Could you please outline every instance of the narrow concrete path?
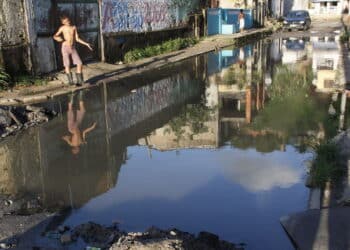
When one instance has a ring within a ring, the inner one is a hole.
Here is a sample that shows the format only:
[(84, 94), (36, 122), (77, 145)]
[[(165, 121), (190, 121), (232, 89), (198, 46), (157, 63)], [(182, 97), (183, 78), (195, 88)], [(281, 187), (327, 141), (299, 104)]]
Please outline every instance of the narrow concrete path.
[(271, 33), (271, 29), (267, 28), (249, 30), (243, 33), (239, 33), (230, 35), (211, 36), (204, 39), (194, 46), (181, 50), (141, 60), (130, 64), (120, 65), (116, 65), (99, 62), (89, 64), (85, 66), (84, 74), (87, 84), (79, 88), (70, 86), (64, 84), (65, 78), (64, 73), (58, 73), (56, 76), (57, 80), (49, 82), (46, 86), (35, 86), (17, 90), (10, 92), (0, 92), (0, 105), (17, 105), (34, 103), (39, 102), (43, 102), (53, 97), (66, 94), (83, 89), (90, 88), (97, 85), (102, 82), (109, 83), (127, 77), (138, 74), (176, 62), (221, 48), (233, 45), (239, 40), (264, 34), (268, 34)]
[(291, 239), (296, 246), (297, 249), (304, 250), (345, 250), (350, 249), (350, 207), (338, 207), (340, 208), (335, 208), (316, 210), (310, 210), (281, 218), (281, 223)]

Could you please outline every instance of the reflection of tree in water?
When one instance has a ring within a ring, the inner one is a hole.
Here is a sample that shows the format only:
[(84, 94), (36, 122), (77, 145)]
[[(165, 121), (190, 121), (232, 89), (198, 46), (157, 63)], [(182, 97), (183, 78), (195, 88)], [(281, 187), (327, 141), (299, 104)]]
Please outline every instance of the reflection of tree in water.
[[(241, 64), (239, 63), (231, 66), (225, 73), (222, 80), (222, 83), (228, 85), (237, 85), (239, 90), (243, 90), (247, 85), (248, 81), (247, 80), (247, 74), (245, 64)], [(259, 71), (253, 71), (251, 75), (251, 81), (254, 82), (261, 82), (262, 77), (262, 73)]]
[(283, 143), (283, 138), (280, 137), (276, 135), (272, 134), (265, 133), (259, 136), (251, 135), (246, 131), (245, 130), (242, 134), (241, 131), (236, 130), (233, 134), (231, 139), (232, 145), (233, 145), (238, 148), (243, 149), (248, 149), (252, 147), (253, 144), (255, 149), (259, 152), (266, 153), (271, 152), (279, 148), (280, 148)]
[(272, 81), (272, 85), (269, 91), (269, 95), (272, 100), (277, 99), (281, 99), (281, 101), (288, 97), (293, 96), (296, 94), (302, 94), (306, 95), (310, 92), (313, 78), (312, 65), (303, 63), (294, 68), (293, 70), (286, 66), (280, 66), (276, 67), (274, 76)]
[(290, 143), (299, 148), (300, 151), (305, 151), (308, 147), (312, 147), (318, 144), (324, 139), (333, 135), (336, 123), (333, 118), (329, 117), (327, 111), (328, 103), (323, 101), (319, 96), (312, 92), (312, 71), (309, 65), (297, 66), (293, 69), (289, 69), (285, 66), (281, 66), (276, 69), (272, 84), (268, 92), (270, 100), (254, 119), (253, 123), (239, 131), (233, 137), (231, 141), (236, 147), (248, 148), (250, 144), (262, 152), (270, 152), (277, 149), (283, 150), (285, 144)]
[[(172, 119), (169, 123), (169, 128), (165, 129), (164, 134), (170, 134), (172, 131), (176, 137), (175, 141), (178, 142), (182, 139), (184, 139), (187, 137), (191, 140), (193, 140), (193, 137), (198, 134), (207, 133), (209, 130), (208, 126), (205, 125), (205, 122), (211, 121), (211, 117), (215, 110), (215, 108), (209, 108), (205, 106), (203, 102), (199, 104), (189, 104), (184, 107), (178, 116)], [(189, 131), (185, 129), (189, 127)]]
[(244, 64), (235, 64), (231, 66), (224, 75), (223, 78), (223, 84), (232, 85), (237, 85), (240, 90), (242, 90), (246, 85), (246, 69), (244, 66)]

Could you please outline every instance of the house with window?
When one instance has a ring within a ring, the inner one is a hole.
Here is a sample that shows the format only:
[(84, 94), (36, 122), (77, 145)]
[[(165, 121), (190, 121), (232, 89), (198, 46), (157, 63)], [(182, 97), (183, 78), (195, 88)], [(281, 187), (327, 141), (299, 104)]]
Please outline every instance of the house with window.
[(340, 15), (347, 7), (349, 10), (349, 0), (269, 0), (268, 5), (270, 16), (277, 18), (285, 15), (292, 10), (308, 10), (311, 15), (326, 15), (333, 14)]
[(327, 14), (341, 14), (344, 9), (348, 6), (348, 1), (340, 0), (311, 0), (309, 4), (310, 5), (309, 8), (310, 13), (314, 15)]

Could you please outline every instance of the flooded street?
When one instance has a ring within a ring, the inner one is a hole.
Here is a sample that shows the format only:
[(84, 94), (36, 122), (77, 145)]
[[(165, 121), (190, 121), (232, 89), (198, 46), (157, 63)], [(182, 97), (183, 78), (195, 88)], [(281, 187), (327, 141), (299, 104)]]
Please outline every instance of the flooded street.
[[(323, 139), (333, 137), (339, 127), (338, 117), (330, 115), (331, 94), (338, 86), (340, 55), (338, 38), (330, 37), (265, 40), (237, 49), (229, 48), (194, 58), (138, 76), (128, 78), (113, 84), (99, 86), (90, 90), (54, 100), (44, 105), (59, 112), (59, 116), (49, 123), (28, 130), (6, 139), (0, 143), (0, 170), (4, 173), (0, 178), (0, 189), (3, 194), (19, 197), (24, 194), (40, 197), (44, 207), (54, 211), (66, 208), (71, 209), (61, 220), (60, 224), (72, 227), (90, 221), (106, 225), (118, 222), (121, 229), (128, 231), (143, 231), (153, 225), (165, 229), (175, 227), (191, 233), (209, 231), (228, 241), (246, 244), (246, 249), (294, 249), (279, 222), (280, 217), (295, 212), (306, 210), (309, 205), (309, 190), (305, 185), (309, 164), (313, 157), (313, 146)], [(339, 110), (339, 101), (334, 98), (332, 107)]]

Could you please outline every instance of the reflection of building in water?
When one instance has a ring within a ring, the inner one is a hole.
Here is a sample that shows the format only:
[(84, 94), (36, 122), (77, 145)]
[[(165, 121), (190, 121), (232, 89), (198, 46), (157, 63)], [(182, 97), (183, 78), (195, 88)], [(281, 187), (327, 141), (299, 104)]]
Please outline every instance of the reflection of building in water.
[[(170, 150), (184, 148), (219, 147), (223, 139), (231, 134), (231, 130), (232, 126), (237, 128), (252, 121), (252, 116), (259, 110), (263, 108), (265, 100), (265, 87), (263, 78), (267, 60), (265, 51), (267, 47), (263, 46), (263, 42), (259, 42), (253, 46), (247, 46), (240, 49), (227, 48), (217, 53), (212, 53), (207, 55), (207, 84), (205, 92), (205, 103), (201, 106), (195, 106), (196, 112), (201, 114), (201, 125), (197, 124), (198, 120), (196, 117), (190, 117), (192, 107), (190, 106), (183, 110), (181, 115), (163, 127), (158, 129), (146, 138), (139, 140), (139, 144), (144, 145), (161, 150)], [(199, 126), (202, 130), (198, 130)], [(195, 132), (193, 128), (197, 128)]]
[[(149, 135), (139, 140), (139, 145), (142, 145), (157, 149), (162, 151), (188, 148), (216, 148), (219, 146), (218, 135), (217, 111), (213, 110), (204, 110), (202, 111), (207, 112), (208, 118), (203, 121), (195, 121), (194, 117), (186, 117), (182, 122), (181, 120), (182, 116), (179, 117), (162, 127), (155, 130)], [(186, 110), (182, 110), (185, 116), (188, 116), (192, 111), (187, 112)], [(200, 126), (199, 132), (193, 128)], [(197, 110), (200, 107), (196, 106)]]
[(292, 65), (299, 70), (308, 70), (304, 67), (309, 67), (310, 62), (312, 65), (312, 70), (314, 79), (313, 83), (319, 91), (332, 91), (338, 87), (337, 75), (340, 57), (339, 38), (338, 36), (334, 37), (311, 37), (310, 42), (304, 39), (291, 38), (283, 40), (283, 45), (282, 54), (283, 52), (282, 60), (283, 64)]
[(340, 54), (339, 37), (325, 37), (321, 38), (317, 37), (311, 37), (312, 46), (312, 50), (313, 62), (312, 66), (314, 77), (313, 83), (317, 88), (317, 90), (324, 91), (333, 91), (337, 84), (337, 77), (338, 67), (340, 58)]

